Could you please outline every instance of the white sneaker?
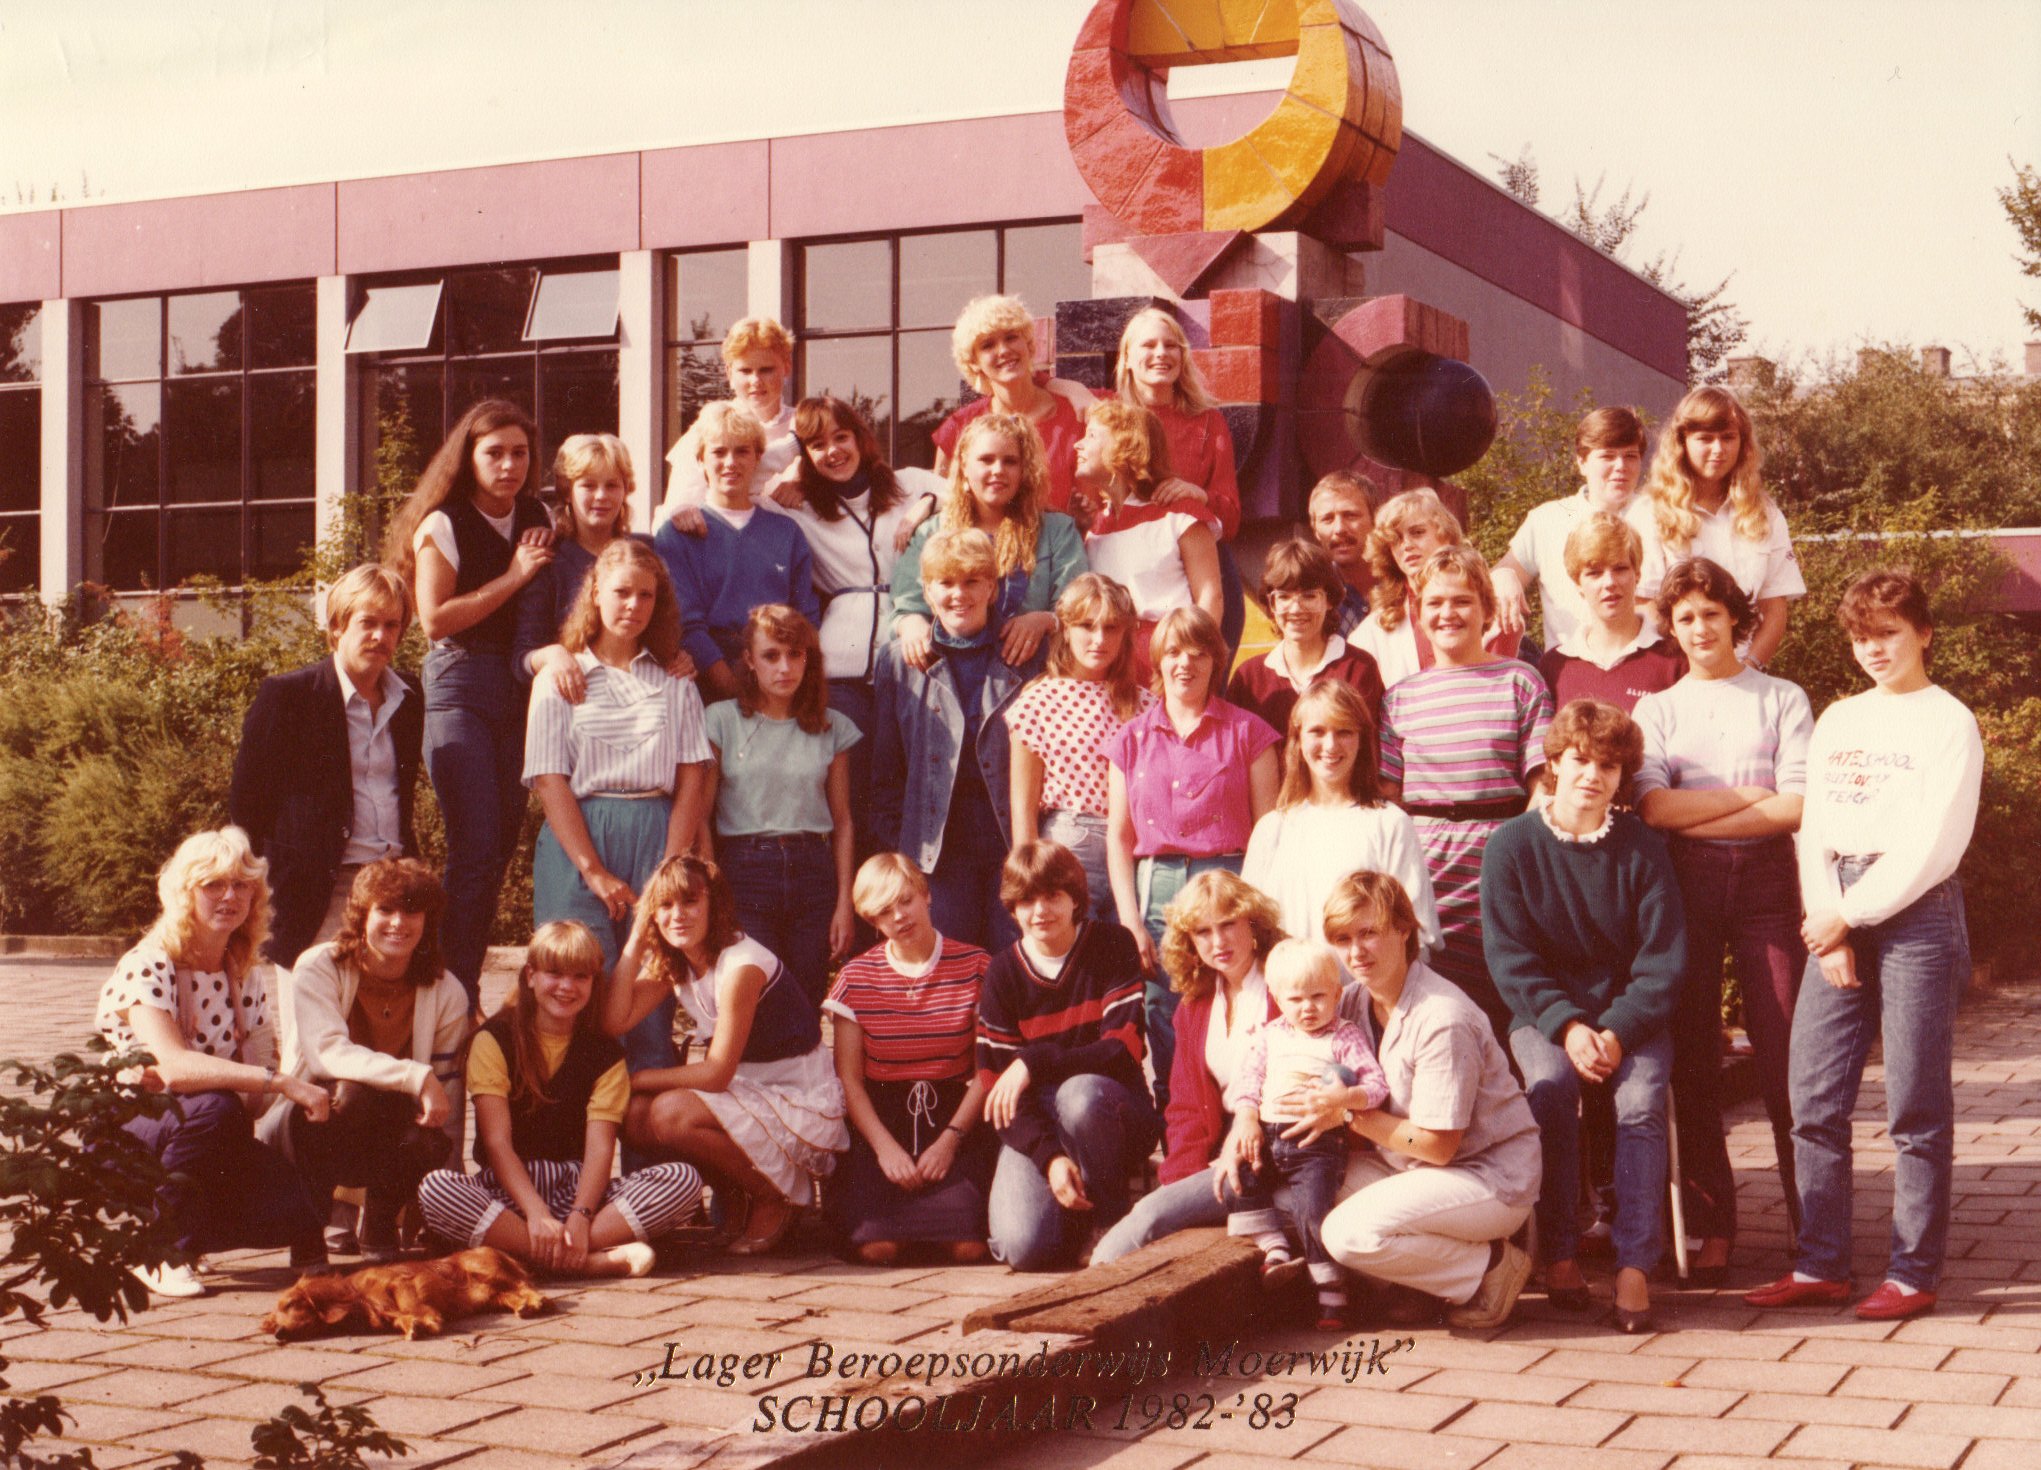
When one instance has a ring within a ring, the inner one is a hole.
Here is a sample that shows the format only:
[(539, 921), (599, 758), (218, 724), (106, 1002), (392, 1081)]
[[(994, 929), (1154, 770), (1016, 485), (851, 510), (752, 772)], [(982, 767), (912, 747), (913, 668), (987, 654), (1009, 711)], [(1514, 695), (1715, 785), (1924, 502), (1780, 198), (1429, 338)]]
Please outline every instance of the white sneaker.
[(629, 1278), (641, 1278), (649, 1275), (655, 1265), (656, 1255), (653, 1245), (640, 1241), (631, 1241), (611, 1249), (611, 1254), (627, 1265)]
[(133, 1273), (154, 1296), (176, 1299), (198, 1298), (207, 1294), (208, 1289), (193, 1265), (178, 1265), (166, 1264), (154, 1269), (143, 1267), (134, 1268)]

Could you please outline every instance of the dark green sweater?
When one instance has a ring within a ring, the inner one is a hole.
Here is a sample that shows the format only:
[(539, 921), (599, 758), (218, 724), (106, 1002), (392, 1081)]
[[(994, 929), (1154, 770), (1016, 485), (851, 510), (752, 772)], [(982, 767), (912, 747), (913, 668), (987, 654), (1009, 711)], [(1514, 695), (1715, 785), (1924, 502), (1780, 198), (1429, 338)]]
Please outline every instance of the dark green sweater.
[(1489, 971), (1518, 1024), (1534, 1026), (1559, 1045), (1568, 1025), (1575, 1020), (1614, 1032), (1626, 1051), (1664, 1031), (1671, 1017), (1686, 964), (1685, 920), (1678, 884), (1664, 839), (1631, 813), (1618, 813), (1609, 832), (1595, 843), (1562, 843), (1539, 812), (1532, 811), (1506, 822), (1491, 837), (1484, 854), (1480, 890), (1484, 947)]

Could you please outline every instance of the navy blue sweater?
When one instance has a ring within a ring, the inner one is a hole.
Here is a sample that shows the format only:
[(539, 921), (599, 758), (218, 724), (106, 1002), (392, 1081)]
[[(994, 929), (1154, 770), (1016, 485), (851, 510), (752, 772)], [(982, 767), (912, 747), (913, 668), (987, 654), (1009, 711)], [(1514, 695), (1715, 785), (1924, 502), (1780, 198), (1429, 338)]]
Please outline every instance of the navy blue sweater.
[(1483, 856), (1480, 892), (1483, 939), (1488, 969), (1518, 1025), (1533, 1026), (1557, 1044), (1573, 1020), (1613, 1032), (1626, 1051), (1662, 1032), (1670, 1020), (1687, 961), (1684, 913), (1676, 876), (1663, 838), (1631, 813), (1617, 813), (1610, 831), (1597, 842), (1562, 842), (1534, 810), (1506, 822), (1491, 836)]
[(672, 578), (682, 613), (683, 644), (702, 671), (728, 656), (753, 607), (781, 602), (793, 606), (813, 623), (819, 623), (820, 603), (813, 584), (812, 555), (806, 538), (791, 517), (756, 508), (741, 533), (705, 506), (706, 536), (696, 537), (679, 533), (668, 520), (659, 527), (653, 540)]

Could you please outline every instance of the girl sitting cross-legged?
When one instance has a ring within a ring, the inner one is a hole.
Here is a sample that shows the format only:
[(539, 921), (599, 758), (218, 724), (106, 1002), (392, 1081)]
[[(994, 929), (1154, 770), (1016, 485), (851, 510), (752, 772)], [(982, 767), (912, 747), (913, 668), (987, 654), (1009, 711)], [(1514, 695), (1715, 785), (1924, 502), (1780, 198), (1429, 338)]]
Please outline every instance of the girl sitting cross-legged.
[(652, 1241), (688, 1220), (700, 1200), (701, 1177), (689, 1164), (669, 1161), (612, 1178), (611, 1161), (631, 1090), (621, 1048), (601, 1031), (602, 950), (593, 933), (579, 924), (558, 921), (541, 927), (532, 938), (513, 999), (476, 1034), (468, 1060), (467, 1088), (475, 1106), (481, 1174), (435, 1170), (419, 1186), (420, 1207), (434, 1232), (464, 1247), (491, 1245), (544, 1270), (568, 1275), (643, 1276), (653, 1267)]

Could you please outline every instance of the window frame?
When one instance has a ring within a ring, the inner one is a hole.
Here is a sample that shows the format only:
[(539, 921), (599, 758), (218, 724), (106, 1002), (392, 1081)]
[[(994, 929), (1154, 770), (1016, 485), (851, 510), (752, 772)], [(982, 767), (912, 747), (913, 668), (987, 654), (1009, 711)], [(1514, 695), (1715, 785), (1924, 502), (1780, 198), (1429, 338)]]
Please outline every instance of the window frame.
[[(88, 580), (106, 579), (103, 550), (96, 557), (92, 539), (96, 533), (103, 544), (112, 519), (130, 513), (155, 516), (155, 550), (151, 584), (134, 588), (105, 583), (116, 595), (179, 593), (194, 574), (171, 578), (172, 516), (187, 514), (204, 515), (233, 510), (237, 518), (236, 573), (221, 584), (238, 592), (254, 581), (275, 580), (255, 574), (257, 510), (310, 512), (314, 545), (317, 537), (317, 342), (314, 336), (311, 359), (297, 364), (251, 366), (251, 297), (259, 293), (302, 290), (316, 322), (316, 281), (270, 281), (179, 291), (133, 293), (91, 298), (84, 305), (94, 309), (111, 303), (153, 301), (157, 312), (156, 370), (153, 376), (106, 377), (93, 371), (101, 360), (97, 315), (88, 320), (83, 387), (86, 438), (92, 437), (96, 401), (111, 388), (153, 386), (157, 397), (154, 500), (146, 504), (121, 505), (107, 501), (105, 483), (87, 483), (79, 522)], [(212, 383), (231, 384), (238, 390), (235, 454), (238, 494), (231, 500), (180, 501), (169, 498), (173, 445), (168, 423), (171, 388)], [(253, 419), (254, 381), (293, 379), (312, 394), (310, 449), (315, 478), (310, 494), (300, 497), (259, 497), (252, 494), (256, 433)], [(230, 293), (237, 297), (237, 311), (243, 321), (238, 365), (230, 368), (174, 369), (171, 364), (170, 308), (174, 299)], [(85, 447), (86, 464), (91, 467), (98, 450), (88, 442)]]
[[(862, 232), (796, 239), (792, 274), (793, 331), (797, 346), (795, 374), (800, 396), (813, 396), (817, 389), (808, 382), (807, 348), (811, 342), (868, 340), (886, 336), (891, 409), (886, 413), (881, 445), (889, 464), (899, 465), (901, 357), (901, 337), (907, 334), (932, 334), (942, 329), (935, 326), (902, 326), (901, 243), (904, 239), (991, 232), (994, 237), (994, 292), (1008, 292), (1008, 232), (1047, 226), (1082, 226), (1081, 216), (1051, 216), (966, 222), (922, 229)], [(883, 328), (811, 329), (806, 318), (811, 248), (882, 241), (889, 245), (889, 324)], [(958, 373), (962, 393), (958, 406), (974, 401), (979, 395)], [(1055, 303), (1028, 302), (1030, 310), (1054, 309)]]

